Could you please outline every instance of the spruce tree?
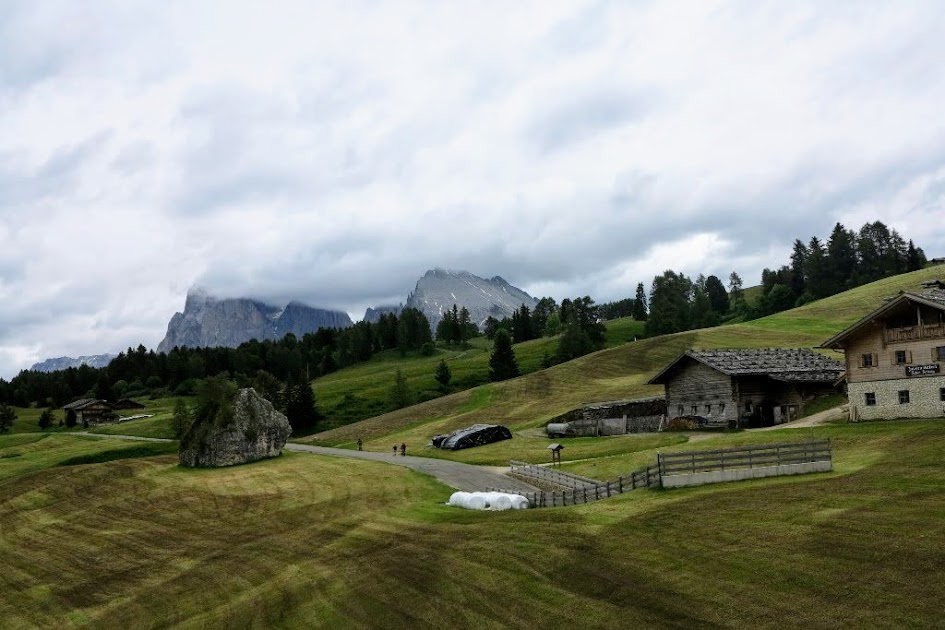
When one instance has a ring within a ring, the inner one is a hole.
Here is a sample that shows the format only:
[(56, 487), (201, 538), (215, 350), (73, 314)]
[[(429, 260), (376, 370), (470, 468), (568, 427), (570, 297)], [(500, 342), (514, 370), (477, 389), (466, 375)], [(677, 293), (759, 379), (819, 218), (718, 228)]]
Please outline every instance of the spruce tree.
[(14, 408), (4, 403), (0, 403), (0, 433), (6, 433), (11, 429), (16, 417), (16, 412)]
[(648, 315), (647, 300), (644, 285), (641, 281), (637, 286), (633, 304), (632, 315), (635, 320), (640, 321), (646, 321)]
[(517, 362), (512, 345), (511, 335), (505, 330), (498, 330), (495, 336), (494, 345), (490, 358), (490, 380), (495, 381), (501, 381), (516, 377), (520, 374)]
[(172, 428), (175, 438), (180, 440), (191, 426), (192, 422), (192, 411), (182, 398), (178, 398), (175, 403), (171, 423)]
[(410, 405), (412, 400), (412, 394), (406, 379), (401, 369), (397, 368), (395, 375), (395, 380), (389, 392), (389, 399), (391, 404), (396, 410)]
[(445, 360), (446, 359), (441, 359), (436, 368), (434, 375), (435, 380), (439, 383), (440, 389), (444, 392), (448, 390), (452, 376), (451, 371)]

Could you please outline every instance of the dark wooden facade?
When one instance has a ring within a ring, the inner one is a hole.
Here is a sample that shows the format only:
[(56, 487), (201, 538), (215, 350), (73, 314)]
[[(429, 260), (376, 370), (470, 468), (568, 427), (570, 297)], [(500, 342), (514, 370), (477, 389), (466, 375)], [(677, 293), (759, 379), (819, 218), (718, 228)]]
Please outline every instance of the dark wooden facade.
[(118, 419), (118, 415), (112, 405), (105, 400), (91, 399), (81, 399), (65, 405), (63, 409), (67, 416), (74, 413), (77, 424), (87, 427), (94, 424), (108, 422), (112, 422)]
[(768, 349), (740, 349), (709, 351), (687, 351), (648, 382), (666, 386), (667, 418), (694, 418), (700, 426), (768, 426), (796, 419), (802, 413), (805, 403), (812, 399), (835, 391), (834, 383), (844, 371), (841, 364), (810, 350)]

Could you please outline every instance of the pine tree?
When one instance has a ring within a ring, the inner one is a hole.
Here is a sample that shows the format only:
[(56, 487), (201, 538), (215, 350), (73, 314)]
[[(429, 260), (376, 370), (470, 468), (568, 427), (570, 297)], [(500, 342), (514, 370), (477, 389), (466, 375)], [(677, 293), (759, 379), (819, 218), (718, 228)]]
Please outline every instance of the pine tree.
[(6, 433), (11, 429), (13, 424), (16, 419), (16, 412), (14, 408), (4, 403), (0, 403), (0, 433)]
[(632, 315), (635, 320), (640, 321), (646, 321), (648, 316), (647, 300), (644, 285), (641, 281), (637, 286), (633, 304)]
[(401, 369), (397, 368), (395, 375), (395, 380), (389, 392), (389, 399), (391, 404), (396, 410), (410, 405), (412, 401), (412, 394), (406, 379)]
[(439, 383), (440, 389), (445, 392), (448, 390), (452, 376), (451, 371), (445, 360), (446, 359), (441, 359), (436, 368), (434, 375), (435, 380)]
[(712, 309), (717, 315), (722, 316), (726, 315), (729, 311), (730, 303), (729, 296), (721, 280), (716, 275), (710, 275), (705, 282), (705, 291), (707, 295)]
[(316, 407), (314, 393), (309, 382), (299, 379), (285, 388), (285, 414), (295, 434), (311, 431), (320, 417)]
[(501, 381), (516, 377), (520, 374), (512, 343), (511, 335), (506, 330), (499, 330), (495, 337), (493, 350), (491, 354), (489, 363), (490, 367), (490, 380), (495, 381)]
[(826, 252), (826, 262), (827, 270), (825, 276), (827, 295), (833, 295), (853, 286), (857, 263), (855, 247), (855, 234), (851, 231), (846, 230), (842, 224), (837, 222), (828, 241)]
[(53, 425), (54, 419), (53, 410), (50, 408), (46, 408), (39, 417), (38, 422), (38, 426), (41, 430), (45, 430), (49, 428)]

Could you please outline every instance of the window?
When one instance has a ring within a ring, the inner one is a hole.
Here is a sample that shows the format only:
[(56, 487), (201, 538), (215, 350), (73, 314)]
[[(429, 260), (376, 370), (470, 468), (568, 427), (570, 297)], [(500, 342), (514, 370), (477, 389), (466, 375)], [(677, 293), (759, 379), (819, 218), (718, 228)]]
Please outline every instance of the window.
[(942, 362), (945, 362), (945, 346), (941, 346), (934, 348), (933, 353), (934, 360)]
[(696, 416), (698, 407), (697, 405), (692, 405), (691, 408), (691, 414)]
[(907, 360), (906, 350), (896, 350), (895, 353), (895, 361), (897, 365), (906, 364)]
[(908, 404), (910, 401), (910, 394), (909, 390), (901, 390), (898, 392), (899, 404)]
[(865, 400), (865, 406), (875, 406), (876, 402), (876, 397), (874, 392), (868, 392), (864, 394)]
[(866, 353), (861, 355), (861, 367), (874, 367), (874, 355), (871, 353)]
[(677, 409), (677, 414), (681, 416), (684, 412), (684, 406), (680, 404)]
[[(724, 414), (725, 408), (725, 403), (719, 403), (719, 415)], [(943, 388), (943, 391), (945, 391), (945, 388)], [(945, 398), (942, 399), (945, 400)]]
[(940, 388), (940, 400), (943, 402), (945, 402), (945, 387), (941, 387), (943, 388)]
[(706, 404), (704, 407), (705, 414), (707, 415), (711, 414), (712, 405), (710, 404)]
[(751, 412), (752, 410), (752, 405), (751, 401), (747, 401), (745, 405), (745, 411), (747, 412)]

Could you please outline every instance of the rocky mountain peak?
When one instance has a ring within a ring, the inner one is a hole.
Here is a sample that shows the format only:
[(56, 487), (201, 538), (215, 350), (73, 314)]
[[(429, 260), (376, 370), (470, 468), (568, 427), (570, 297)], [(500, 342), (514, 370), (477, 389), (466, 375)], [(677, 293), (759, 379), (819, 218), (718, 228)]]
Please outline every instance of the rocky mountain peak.
[(212, 347), (216, 346), (235, 347), (248, 340), (280, 339), (290, 332), (299, 337), (322, 328), (342, 328), (353, 324), (346, 313), (312, 307), (295, 300), (282, 307), (269, 304), (249, 298), (216, 298), (204, 289), (195, 288), (188, 291), (184, 311), (176, 313), (169, 322), (166, 335), (157, 348), (159, 352), (167, 352), (176, 346), (187, 347)]

